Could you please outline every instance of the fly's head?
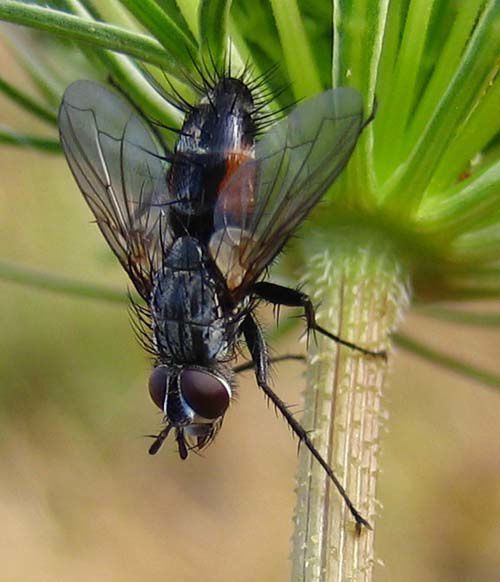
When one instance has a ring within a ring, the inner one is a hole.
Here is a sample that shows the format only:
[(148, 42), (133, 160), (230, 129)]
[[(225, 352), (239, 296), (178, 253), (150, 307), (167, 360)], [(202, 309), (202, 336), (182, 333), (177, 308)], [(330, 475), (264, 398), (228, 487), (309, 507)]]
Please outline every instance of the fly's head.
[(150, 454), (155, 454), (171, 430), (175, 429), (179, 453), (182, 459), (186, 458), (189, 450), (200, 450), (212, 441), (221, 425), (225, 413), (230, 403), (232, 393), (230, 372), (220, 367), (215, 370), (197, 366), (171, 367), (159, 365), (152, 372), (149, 382), (149, 389), (152, 400), (165, 414), (166, 427), (155, 437), (155, 441), (149, 450)]

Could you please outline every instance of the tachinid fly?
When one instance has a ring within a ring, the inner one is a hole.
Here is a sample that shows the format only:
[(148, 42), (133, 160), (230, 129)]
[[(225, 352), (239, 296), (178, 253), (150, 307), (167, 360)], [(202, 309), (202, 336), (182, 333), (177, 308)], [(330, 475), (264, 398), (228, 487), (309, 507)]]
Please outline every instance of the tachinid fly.
[(263, 103), (256, 84), (227, 74), (203, 80), (199, 104), (193, 106), (175, 99), (186, 115), (173, 151), (168, 151), (155, 128), (118, 93), (92, 81), (77, 81), (66, 89), (59, 112), (60, 137), (69, 166), (103, 234), (145, 303), (133, 304), (146, 348), (154, 354), (155, 366), (149, 381), (150, 396), (165, 415), (165, 428), (156, 436), (150, 452), (155, 454), (170, 431), (174, 430), (180, 456), (184, 460), (190, 451), (203, 449), (216, 435), (233, 396), (235, 371), (230, 366), (242, 338), (250, 352), (257, 383), (332, 479), (359, 526), (368, 526), (303, 428), (269, 385), (269, 357), (265, 339), (253, 312), (261, 299), (270, 304), (303, 307), (308, 327), (364, 354), (381, 355), (341, 340), (318, 325), (310, 298), (300, 291), (261, 280), (266, 269), (345, 166), (367, 121), (363, 119), (362, 96), (352, 88), (331, 89), (304, 101), (261, 136)]

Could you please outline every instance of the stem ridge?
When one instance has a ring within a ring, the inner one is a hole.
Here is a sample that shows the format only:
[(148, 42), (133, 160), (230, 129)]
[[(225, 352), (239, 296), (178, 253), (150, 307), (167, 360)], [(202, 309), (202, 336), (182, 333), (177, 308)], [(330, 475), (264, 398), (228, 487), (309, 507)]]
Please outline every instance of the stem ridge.
[[(382, 401), (388, 370), (387, 362), (382, 358), (373, 358), (336, 344), (328, 338), (318, 338), (318, 342), (311, 342), (309, 353), (310, 368), (305, 396), (304, 428), (314, 430), (314, 444), (330, 465), (352, 502), (373, 526), (377, 512), (376, 487), (378, 464), (379, 438), (381, 427), (387, 416)], [(396, 327), (408, 305), (407, 277), (387, 246), (377, 240), (363, 238), (361, 233), (346, 229), (327, 239), (309, 243), (308, 254), (312, 256), (304, 282), (316, 303), (321, 301), (318, 318), (323, 326), (350, 343), (386, 348), (390, 332)], [(367, 529), (359, 535), (359, 522), (354, 524), (349, 519), (349, 511), (330, 484), (322, 469), (311, 462), (309, 455), (301, 453), (298, 479), (292, 574), (292, 580), (305, 582), (320, 581), (371, 580), (375, 560), (373, 547), (374, 532)]]

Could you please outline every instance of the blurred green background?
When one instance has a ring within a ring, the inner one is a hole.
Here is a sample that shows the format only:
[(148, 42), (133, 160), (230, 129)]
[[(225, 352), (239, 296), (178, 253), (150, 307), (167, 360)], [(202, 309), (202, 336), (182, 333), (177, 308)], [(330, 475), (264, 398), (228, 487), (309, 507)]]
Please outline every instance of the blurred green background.
[[(157, 431), (161, 418), (147, 395), (149, 364), (130, 328), (126, 306), (72, 298), (0, 281), (0, 415), (0, 452), (2, 460), (0, 503), (2, 581), (89, 580), (272, 581), (289, 579), (288, 553), (292, 524), (296, 442), (259, 393), (249, 373), (242, 377), (238, 401), (229, 412), (217, 441), (203, 456), (180, 462), (170, 441), (155, 458), (146, 454), (149, 441), (142, 436)], [(377, 524), (378, 581), (500, 580), (500, 394), (398, 351), (394, 356), (392, 386), (386, 402), (389, 418), (383, 441), (379, 495), (382, 506)], [(125, 290), (128, 282), (107, 249), (60, 155), (40, 155), (24, 149), (2, 147), (0, 154), (0, 260)], [(500, 330), (458, 326), (409, 315), (403, 330), (432, 346), (441, 348), (500, 374)], [(302, 365), (288, 362), (276, 367), (275, 387), (287, 402), (298, 403), (304, 382)], [(43, 133), (7, 102), (0, 101), (0, 122), (26, 131)], [(0, 46), (0, 64), (4, 77), (23, 83), (4, 49)], [(274, 347), (278, 353), (302, 351), (296, 332)]]

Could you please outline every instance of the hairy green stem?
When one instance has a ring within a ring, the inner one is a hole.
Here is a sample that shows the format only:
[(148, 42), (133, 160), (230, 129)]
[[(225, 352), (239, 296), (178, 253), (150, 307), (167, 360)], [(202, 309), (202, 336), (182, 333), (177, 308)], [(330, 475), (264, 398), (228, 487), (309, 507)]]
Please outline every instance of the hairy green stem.
[[(382, 400), (388, 373), (387, 365), (383, 358), (368, 357), (337, 345), (326, 338), (319, 337), (310, 343), (310, 363), (305, 400), (304, 427), (312, 432), (313, 440), (336, 474), (356, 507), (373, 527), (377, 512), (376, 487), (378, 464), (379, 435), (386, 415)], [(389, 334), (397, 325), (408, 304), (406, 276), (383, 243), (361, 239), (349, 229), (345, 229), (313, 252), (306, 277), (307, 288), (316, 304), (321, 303), (318, 313), (319, 323), (342, 338), (371, 349), (387, 348)], [(373, 541), (375, 532), (365, 529), (357, 536), (354, 520), (332, 483), (306, 450), (302, 448), (299, 468), (293, 556), (293, 580), (304, 582), (359, 580), (371, 580), (374, 562)]]

